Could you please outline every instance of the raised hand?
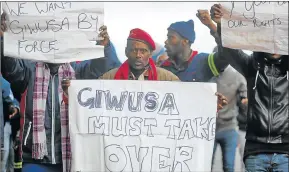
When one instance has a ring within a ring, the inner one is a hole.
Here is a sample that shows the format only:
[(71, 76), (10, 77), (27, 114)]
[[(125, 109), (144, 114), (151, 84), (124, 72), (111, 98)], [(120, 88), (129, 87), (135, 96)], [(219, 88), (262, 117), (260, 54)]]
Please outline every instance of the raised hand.
[(223, 15), (221, 8), (222, 8), (220, 4), (214, 4), (211, 8), (210, 12), (211, 18), (212, 20), (218, 24), (221, 24), (221, 19)]
[(217, 107), (217, 111), (221, 110), (222, 109), (224, 108), (222, 107), (228, 104), (228, 101), (226, 97), (220, 93), (217, 92), (215, 95), (218, 97)]
[(199, 19), (205, 26), (209, 26), (213, 24), (213, 22), (210, 15), (208, 10), (198, 10), (198, 13), (196, 15)]
[(107, 46), (110, 40), (109, 37), (107, 30), (107, 26), (103, 25), (105, 26), (100, 27), (99, 31), (100, 31), (99, 37), (104, 38), (101, 40), (97, 41), (97, 45), (100, 45)]
[(6, 19), (7, 21), (7, 15), (4, 11), (1, 16), (1, 23), (0, 36), (2, 37), (4, 32), (7, 30)]

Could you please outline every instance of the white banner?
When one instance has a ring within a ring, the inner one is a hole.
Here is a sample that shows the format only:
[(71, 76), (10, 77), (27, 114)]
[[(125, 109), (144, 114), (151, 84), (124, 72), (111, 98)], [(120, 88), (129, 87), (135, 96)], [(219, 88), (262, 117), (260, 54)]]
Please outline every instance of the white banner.
[(222, 38), (223, 46), (236, 49), (240, 49), (263, 52), (266, 52), (274, 54), (288, 55), (288, 1), (276, 2), (263, 1), (261, 2), (249, 1), (247, 2), (221, 2), (223, 9), (224, 15), (221, 22), (222, 32)]
[(76, 61), (80, 61), (97, 58), (104, 57), (104, 47), (95, 45), (95, 41), (98, 39), (99, 29), (103, 24), (104, 16), (104, 2), (2, 2), (3, 10), (8, 14), (7, 25), (8, 29), (4, 36), (4, 54), (11, 57), (35, 60), (53, 63), (62, 63)]
[(203, 172), (211, 170), (211, 164), (215, 133), (215, 124), (217, 105), (217, 97), (214, 95), (216, 91), (216, 84), (208, 83), (190, 83), (155, 81), (134, 81), (96, 80), (92, 81), (84, 80), (76, 80), (71, 82), (69, 90), (69, 114), (70, 134), (71, 140), (73, 161), (72, 159), (73, 171), (90, 172), (134, 172), (138, 171), (147, 172)]

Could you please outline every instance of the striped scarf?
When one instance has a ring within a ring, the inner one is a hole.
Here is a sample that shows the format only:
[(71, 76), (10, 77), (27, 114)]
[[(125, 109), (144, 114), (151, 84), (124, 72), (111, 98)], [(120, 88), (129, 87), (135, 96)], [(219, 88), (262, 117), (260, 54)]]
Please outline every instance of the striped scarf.
[[(44, 155), (48, 155), (47, 148), (45, 127), (44, 126), (46, 106), (46, 102), (48, 94), (48, 90), (50, 78), (50, 70), (43, 62), (37, 62), (36, 65), (36, 72), (34, 84), (33, 101), (33, 137), (32, 154), (32, 158), (37, 159), (43, 159)], [(63, 172), (69, 172), (71, 165), (71, 152), (69, 132), (68, 113), (68, 105), (62, 102), (62, 97), (63, 91), (61, 85), (61, 81), (65, 78), (75, 79), (75, 74), (73, 68), (68, 64), (64, 64), (59, 67), (58, 72), (59, 80), (59, 84), (58, 88), (60, 108), (61, 122), (61, 134), (62, 154)], [(51, 103), (56, 103), (55, 101)]]

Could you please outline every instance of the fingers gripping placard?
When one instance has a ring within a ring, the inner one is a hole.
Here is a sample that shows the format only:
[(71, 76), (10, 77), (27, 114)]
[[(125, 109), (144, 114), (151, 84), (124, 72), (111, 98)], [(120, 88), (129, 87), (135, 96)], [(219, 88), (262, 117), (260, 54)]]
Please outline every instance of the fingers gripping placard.
[(7, 30), (4, 36), (4, 51), (5, 55), (20, 58), (56, 63), (61, 63), (75, 61), (80, 61), (95, 58), (103, 57), (103, 46), (98, 46), (89, 41), (96, 41), (98, 38), (99, 28), (103, 25), (104, 11), (103, 2), (4, 2), (3, 5), (3, 9), (7, 15), (6, 20)]
[[(69, 90), (69, 107), (70, 133), (72, 146), (73, 166), (74, 171), (107, 171), (120, 172), (124, 171), (131, 172), (139, 171), (148, 172), (162, 171), (167, 172), (182, 171), (180, 172), (205, 171), (210, 171), (210, 164), (212, 156), (215, 132), (215, 126), (216, 106), (217, 98), (214, 94), (216, 90), (216, 84), (191, 83), (155, 82), (123, 81), (72, 81)], [(176, 92), (176, 88), (180, 88)]]

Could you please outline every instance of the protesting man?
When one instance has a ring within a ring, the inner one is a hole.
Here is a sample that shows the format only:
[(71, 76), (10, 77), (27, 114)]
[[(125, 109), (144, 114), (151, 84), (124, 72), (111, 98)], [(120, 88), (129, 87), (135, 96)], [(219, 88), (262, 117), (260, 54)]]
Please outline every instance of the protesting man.
[[(218, 76), (228, 65), (228, 63), (220, 59), (218, 52), (213, 54), (201, 53), (192, 50), (191, 47), (195, 40), (194, 21), (190, 20), (186, 22), (183, 21), (174, 23), (169, 26), (167, 35), (167, 39), (165, 42), (165, 46), (167, 54), (169, 58), (160, 65), (160, 67), (164, 68), (178, 76), (181, 81), (186, 82), (206, 82), (210, 80), (214, 76)], [(219, 93), (215, 93), (218, 97), (218, 109), (222, 109), (227, 103), (226, 97)]]
[[(1, 54), (2, 58), (2, 64), (3, 76), (11, 83), (17, 83), (21, 85), (22, 90), (18, 91), (22, 93), (21, 104), (21, 114), (23, 114), (20, 138), (22, 144), (20, 154), (24, 162), (22, 172), (41, 171), (54, 172), (63, 171), (65, 172), (70, 171), (70, 161), (71, 157), (70, 146), (70, 141), (68, 133), (68, 108), (62, 101), (62, 91), (61, 82), (64, 78), (79, 79), (96, 79), (107, 71), (104, 66), (106, 66), (104, 58), (95, 59), (79, 63), (56, 64), (30, 61), (6, 57)], [(109, 39), (106, 26), (100, 28), (100, 36), (107, 40)], [(1, 16), (1, 30), (6, 28), (5, 21), (5, 14)], [(107, 52), (110, 52), (110, 46), (105, 44), (105, 54), (107, 57)]]
[(214, 76), (218, 76), (220, 72), (221, 72), (227, 67), (228, 63), (222, 60), (219, 56), (218, 52), (213, 54), (201, 53), (192, 50), (191, 47), (195, 40), (194, 21), (192, 20), (186, 21), (188, 22), (182, 21), (171, 24), (168, 28), (167, 39), (165, 42), (165, 46), (167, 54), (170, 58), (163, 63), (162, 63), (161, 67), (170, 71), (179, 77), (181, 81), (190, 82), (206, 82)]
[[(170, 81), (179, 81), (178, 77), (166, 70), (158, 67), (156, 67), (152, 58), (151, 57), (152, 53), (155, 49), (155, 44), (153, 40), (149, 34), (144, 31), (140, 29), (134, 29), (130, 31), (129, 36), (127, 40), (127, 46), (125, 50), (126, 55), (128, 60), (123, 63), (119, 68), (115, 68), (109, 71), (99, 78), (101, 79), (120, 80), (149, 80)], [(63, 86), (66, 88), (63, 90), (67, 90), (68, 86), (70, 85), (70, 81), (64, 81)]]
[(134, 29), (130, 31), (130, 34), (127, 41), (127, 46), (125, 52), (128, 60), (122, 64), (119, 68), (116, 68), (104, 74), (100, 79), (114, 79), (119, 80), (117, 79), (130, 80), (150, 80), (171, 81), (178, 80), (178, 77), (168, 71), (158, 67), (156, 67), (152, 58), (152, 53), (155, 49), (155, 44), (153, 40), (149, 34), (144, 31), (140, 29)]
[[(244, 160), (246, 171), (254, 172), (269, 171), (288, 171), (289, 143), (289, 126), (288, 121), (289, 117), (288, 110), (289, 105), (288, 98), (289, 88), (288, 76), (289, 78), (288, 55), (283, 55), (260, 52), (255, 52), (250, 56), (238, 50), (223, 47), (220, 41), (218, 50), (227, 61), (246, 78), (248, 86), (248, 110), (246, 136), (246, 142), (244, 154)], [(213, 20), (218, 24), (217, 28), (219, 36), (221, 32), (221, 22), (222, 12), (221, 5), (215, 4), (211, 9), (211, 15)]]

